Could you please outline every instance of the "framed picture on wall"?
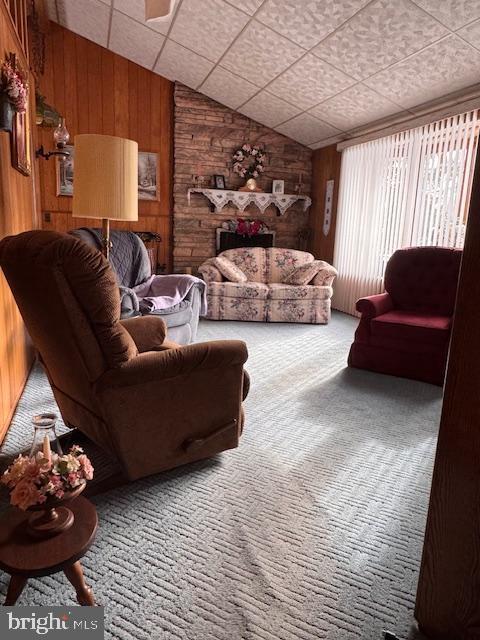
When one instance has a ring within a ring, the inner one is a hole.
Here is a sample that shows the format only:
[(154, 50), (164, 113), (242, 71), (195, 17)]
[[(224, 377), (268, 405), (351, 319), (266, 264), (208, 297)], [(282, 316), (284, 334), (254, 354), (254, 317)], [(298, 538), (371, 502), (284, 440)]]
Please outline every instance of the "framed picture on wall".
[(64, 160), (59, 159), (61, 158), (56, 157), (56, 196), (73, 196), (74, 159), (74, 145), (66, 145), (65, 148), (71, 155)]
[(12, 140), (11, 148), (12, 162), (12, 166), (21, 173), (26, 176), (31, 176), (31, 141), (28, 112), (20, 113), (17, 112), (13, 118), (12, 133), (11, 132)]
[(138, 158), (138, 196), (139, 200), (159, 200), (158, 159), (158, 154), (155, 153), (139, 151)]

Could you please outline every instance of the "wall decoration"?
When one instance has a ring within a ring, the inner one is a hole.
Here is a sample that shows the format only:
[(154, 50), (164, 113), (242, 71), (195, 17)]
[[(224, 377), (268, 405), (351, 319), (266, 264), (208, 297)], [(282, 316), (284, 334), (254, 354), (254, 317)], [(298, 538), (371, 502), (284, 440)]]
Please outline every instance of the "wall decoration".
[(0, 102), (1, 130), (11, 131), (11, 154), (13, 167), (26, 176), (31, 175), (31, 146), (30, 125), (27, 113), (28, 107), (28, 74), (21, 68), (14, 53), (10, 53), (1, 65), (0, 74)]
[[(265, 164), (266, 156), (264, 150), (257, 146), (246, 143), (240, 148), (235, 151), (232, 158), (233, 160), (233, 171), (243, 178), (248, 179), (255, 179), (261, 176), (265, 169), (264, 164)], [(251, 162), (248, 166), (244, 166), (247, 161)]]
[(284, 181), (282, 180), (273, 180), (272, 187), (272, 193), (275, 194), (280, 195), (284, 194)]
[(334, 181), (333, 179), (326, 181), (325, 203), (324, 207), (324, 211), (323, 232), (324, 236), (328, 236), (330, 229), (331, 225), (332, 209), (333, 203)]
[(158, 179), (158, 153), (145, 152), (139, 151), (138, 158), (138, 196), (140, 200), (159, 200)]
[(214, 175), (213, 178), (214, 184), (214, 188), (223, 190), (226, 189), (225, 178), (225, 176), (221, 175)]
[(30, 121), (27, 112), (17, 112), (14, 117), (13, 121), (11, 150), (12, 160), (12, 166), (25, 176), (31, 176), (31, 144)]
[(65, 159), (56, 158), (56, 178), (57, 176), (56, 185), (57, 185), (56, 192), (56, 196), (73, 196), (74, 159), (74, 145), (66, 145), (64, 150), (68, 151), (70, 155)]

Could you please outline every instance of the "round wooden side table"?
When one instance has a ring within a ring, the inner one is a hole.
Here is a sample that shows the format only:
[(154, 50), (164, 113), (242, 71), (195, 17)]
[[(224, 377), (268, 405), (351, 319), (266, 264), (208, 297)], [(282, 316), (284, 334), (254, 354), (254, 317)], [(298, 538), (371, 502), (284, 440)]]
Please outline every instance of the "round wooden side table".
[(13, 606), (21, 594), (29, 578), (50, 575), (62, 570), (75, 589), (78, 603), (83, 606), (94, 606), (95, 602), (92, 590), (85, 583), (82, 567), (79, 561), (93, 543), (98, 523), (96, 508), (85, 498), (81, 496), (67, 504), (74, 515), (74, 522), (71, 528), (51, 538), (40, 540), (33, 539), (26, 533), (26, 522), (31, 514), (14, 508), (9, 508), (0, 520), (0, 567), (11, 576), (4, 605)]

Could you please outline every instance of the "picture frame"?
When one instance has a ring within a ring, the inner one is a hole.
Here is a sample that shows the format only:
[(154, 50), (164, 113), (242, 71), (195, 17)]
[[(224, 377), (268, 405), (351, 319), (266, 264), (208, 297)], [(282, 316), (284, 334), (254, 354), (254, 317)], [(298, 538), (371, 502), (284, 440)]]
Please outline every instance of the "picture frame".
[(283, 195), (285, 186), (284, 180), (273, 180), (272, 185), (272, 194), (279, 195)]
[(12, 166), (23, 175), (27, 176), (31, 176), (31, 138), (29, 117), (27, 112), (21, 113), (18, 112), (14, 114), (11, 136), (11, 156)]
[(56, 156), (56, 196), (62, 196), (73, 197), (74, 160), (75, 154), (74, 145), (66, 145), (65, 148), (70, 154), (67, 158), (63, 160)]
[(214, 188), (216, 189), (220, 189), (225, 190), (226, 188), (226, 183), (225, 176), (223, 175), (216, 174), (213, 176)]
[(159, 170), (158, 153), (151, 152), (139, 151), (138, 158), (138, 199), (143, 200), (154, 201), (159, 200)]

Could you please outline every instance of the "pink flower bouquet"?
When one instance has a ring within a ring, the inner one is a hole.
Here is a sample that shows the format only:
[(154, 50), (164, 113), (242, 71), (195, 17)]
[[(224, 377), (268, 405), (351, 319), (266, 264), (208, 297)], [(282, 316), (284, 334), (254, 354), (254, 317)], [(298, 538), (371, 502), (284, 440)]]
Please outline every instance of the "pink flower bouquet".
[(22, 113), (26, 111), (28, 100), (28, 83), (21, 73), (16, 67), (13, 61), (7, 59), (2, 65), (0, 70), (1, 90), (5, 92), (9, 101), (17, 112)]
[(81, 447), (74, 445), (67, 454), (61, 455), (54, 453), (39, 451), (33, 458), (19, 455), (3, 474), (0, 482), (10, 488), (10, 500), (11, 504), (25, 510), (31, 507), (45, 503), (48, 498), (62, 499), (66, 493), (73, 491), (93, 478), (93, 467), (89, 459), (83, 452)]

